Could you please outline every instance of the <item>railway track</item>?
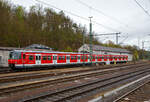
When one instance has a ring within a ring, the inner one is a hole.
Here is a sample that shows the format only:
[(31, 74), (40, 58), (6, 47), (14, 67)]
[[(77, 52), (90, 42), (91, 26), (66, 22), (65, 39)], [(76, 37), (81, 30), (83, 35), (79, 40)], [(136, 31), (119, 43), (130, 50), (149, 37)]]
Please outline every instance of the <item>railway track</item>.
[[(37, 68), (39, 69), (36, 68), (30, 69), (16, 70), (12, 70), (11, 68), (7, 67), (3, 68), (5, 67), (1, 67), (0, 70), (0, 74), (5, 74), (14, 73), (27, 72), (34, 71), (47, 70), (53, 70), (53, 68)], [(129, 64), (124, 64), (110, 65), (112, 66), (108, 65), (104, 66), (98, 66), (102, 69), (109, 68), (113, 68), (119, 66), (117, 67), (122, 66), (134, 65), (134, 63), (127, 63)], [(54, 68), (57, 69), (67, 69), (65, 68)], [(144, 62), (135, 62), (138, 64), (142, 63)], [(77, 68), (76, 66), (75, 68)], [(87, 65), (87, 67), (88, 67), (88, 66)], [(95, 68), (95, 67), (94, 66), (94, 68)]]
[(80, 71), (82, 70), (70, 72), (59, 73), (55, 74), (57, 73), (48, 73), (50, 72), (46, 73), (36, 73), (32, 74), (34, 73), (22, 75), (12, 76), (10, 76), (0, 77), (0, 83), (6, 83), (18, 81), (30, 80), (31, 79), (44, 78), (42, 77), (46, 78), (46, 77), (50, 79), (54, 78), (56, 79), (64, 77), (64, 78), (68, 76), (83, 76), (85, 77), (90, 76), (94, 74), (96, 75), (98, 72), (98, 74), (113, 73), (117, 71), (124, 70), (132, 69), (130, 68), (133, 67), (133, 68), (136, 67), (146, 66), (148, 64), (141, 64), (139, 65), (125, 66), (117, 68), (103, 70), (97, 69), (92, 69), (84, 70)]
[[(33, 81), (29, 82), (26, 84), (25, 85), (23, 81), (23, 84), (17, 84), (15, 83), (16, 84), (9, 83), (12, 84), (8, 86), (10, 87), (4, 86), (5, 87), (0, 87), (0, 95), (3, 95), (9, 93), (9, 94), (15, 92), (28, 89), (37, 88), (43, 86), (51, 85), (52, 84), (56, 84), (69, 81), (77, 80), (83, 78), (91, 77), (94, 76), (98, 76), (103, 74), (110, 73), (109, 71), (108, 71), (104, 73), (102, 72), (104, 71), (93, 71), (95, 72), (84, 73), (80, 74), (82, 73), (78, 74), (70, 75), (68, 77), (68, 75), (57, 77), (55, 75), (55, 79), (54, 77), (48, 80), (43, 80), (39, 81), (38, 79), (38, 83), (36, 80), (35, 82)], [(121, 70), (116, 69), (116, 71), (112, 70), (114, 71), (113, 73)], [(126, 68), (124, 68), (124, 70), (128, 70), (130, 67)], [(141, 66), (136, 66), (136, 68), (138, 68), (142, 66), (140, 65)], [(7, 80), (5, 82), (9, 80), (7, 78)], [(44, 74), (43, 78), (45, 76)], [(5, 80), (0, 80), (3, 81)]]
[(0, 67), (0, 74), (2, 74), (14, 72), (15, 71), (13, 71), (8, 67)]
[(5, 75), (5, 74), (0, 76), (0, 83), (15, 81), (24, 80), (34, 79), (39, 78), (52, 76), (51, 77), (55, 76), (53, 77), (59, 76), (70, 75), (80, 73), (90, 72), (94, 71), (92, 72), (100, 71), (104, 73), (104, 72), (108, 72), (106, 73), (114, 71), (121, 69), (119, 70), (122, 70), (136, 66), (139, 67), (137, 66), (141, 67), (139, 66), (144, 66), (150, 63), (145, 64), (147, 63), (142, 64), (140, 63), (137, 65), (133, 64), (121, 66), (122, 67), (118, 66), (114, 66), (108, 69), (104, 68), (105, 69), (97, 68), (93, 68), (81, 70), (72, 71), (64, 72), (51, 72), (51, 70), (45, 72), (44, 70), (44, 72), (40, 72), (40, 71), (35, 72), (31, 73), (33, 72), (18, 74), (13, 75), (11, 74)]
[(121, 81), (128, 80), (131, 78), (143, 75), (148, 74), (150, 73), (150, 69), (146, 69), (148, 68), (145, 69), (132, 72), (127, 72), (123, 74), (112, 75), (111, 77), (106, 77), (108, 78), (94, 80), (86, 83), (82, 83), (78, 85), (74, 86), (68, 87), (67, 88), (54, 91), (51, 91), (37, 96), (33, 96), (29, 98), (29, 96), (27, 99), (23, 99), (22, 101), (27, 102), (42, 102), (40, 101), (45, 102), (45, 101), (54, 102), (65, 102), (72, 99), (77, 96), (77, 97), (80, 96), (84, 95), (85, 93), (89, 93), (96, 90), (113, 84)]
[[(70, 76), (61, 77), (60, 79), (60, 77), (52, 80), (48, 80), (35, 82), (24, 84), (18, 84), (18, 87), (17, 85), (15, 86), (11, 85), (13, 86), (10, 85), (8, 88), (8, 86), (2, 87), (0, 89), (0, 96), (1, 96), (5, 95), (9, 93), (10, 94), (15, 93), (17, 92), (31, 89), (36, 88), (48, 86), (54, 84), (52, 85), (57, 85), (59, 83), (69, 82), (72, 81), (85, 78), (95, 76), (101, 76), (102, 74), (102, 72), (94, 71), (96, 72), (92, 72), (88, 73), (86, 71), (86, 75), (85, 72), (83, 75), (83, 73), (79, 75), (79, 74), (74, 75)], [(120, 76), (118, 73), (118, 77), (121, 76), (127, 75), (127, 70), (128, 69), (129, 70), (129, 67), (130, 69), (131, 70), (132, 70), (130, 73), (130, 74), (135, 73), (135, 71), (136, 70), (133, 70), (132, 66), (128, 67), (128, 68), (127, 67), (127, 66), (122, 69), (126, 69), (126, 70), (122, 70), (122, 73), (125, 73), (126, 72), (126, 74), (122, 74), (124, 75), (120, 74)], [(134, 65), (134, 66), (135, 69), (136, 69), (138, 70), (136, 72), (138, 72), (142, 73), (144, 72), (139, 72), (145, 70), (147, 69), (138, 69), (139, 68), (144, 66), (143, 64), (138, 65), (140, 66)], [(104, 80), (109, 80), (110, 79), (113, 80), (113, 78), (117, 77), (115, 76), (116, 74), (113, 76), (114, 75), (109, 75), (109, 79), (103, 79), (102, 81), (102, 79), (98, 80), (99, 81), (101, 80), (101, 82), (106, 81)], [(118, 70), (121, 69), (121, 68), (118, 68)], [(147, 65), (145, 64), (146, 67)], [(147, 71), (143, 71), (145, 72)]]
[[(114, 102), (120, 102), (124, 99), (123, 98), (131, 94), (139, 89), (145, 85), (149, 83), (150, 83), (150, 81), (147, 81), (138, 86), (127, 92), (113, 101)], [(140, 97), (140, 96), (139, 95), (139, 97)]]

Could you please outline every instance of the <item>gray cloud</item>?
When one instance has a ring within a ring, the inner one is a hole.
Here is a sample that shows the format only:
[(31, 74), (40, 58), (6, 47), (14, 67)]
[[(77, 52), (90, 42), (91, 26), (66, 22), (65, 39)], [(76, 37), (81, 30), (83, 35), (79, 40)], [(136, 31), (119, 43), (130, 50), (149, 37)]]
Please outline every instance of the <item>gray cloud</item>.
[[(79, 3), (75, 0), (41, 0), (43, 1), (50, 4), (54, 5), (59, 8), (72, 12), (81, 16), (86, 17), (93, 16), (93, 20), (110, 27), (118, 30), (122, 32), (121, 36), (126, 36), (128, 32), (128, 40), (127, 38), (124, 43), (127, 44), (134, 45), (132, 44), (138, 45), (138, 38), (140, 38), (142, 42), (142, 40), (149, 40), (150, 42), (150, 36), (147, 35), (150, 34), (150, 17), (142, 11), (142, 9), (133, 1), (135, 0), (81, 0), (85, 3), (97, 9), (114, 18), (121, 22), (122, 23), (117, 22), (110, 18), (98, 13), (91, 9), (91, 10), (83, 5)], [(22, 5), (28, 9), (29, 9), (30, 6), (38, 4), (35, 0), (8, 0), (15, 4), (20, 5)], [(93, 31), (95, 31), (97, 33), (102, 33), (115, 32), (108, 29), (106, 29), (96, 24), (93, 24)], [(75, 22), (80, 23), (83, 25), (86, 25), (88, 29), (89, 22), (79, 18), (66, 13), (66, 15), (69, 15)], [(149, 0), (137, 0), (146, 10), (150, 12), (150, 4)], [(109, 36), (111, 37), (107, 38), (109, 40), (115, 41), (115, 36)], [(121, 42), (124, 38), (125, 37), (120, 37), (119, 41), (120, 40)], [(103, 37), (99, 37), (99, 40), (106, 38), (102, 36)], [(48, 7), (46, 6), (42, 5), (45, 7)], [(148, 44), (146, 46), (150, 47), (148, 45)]]

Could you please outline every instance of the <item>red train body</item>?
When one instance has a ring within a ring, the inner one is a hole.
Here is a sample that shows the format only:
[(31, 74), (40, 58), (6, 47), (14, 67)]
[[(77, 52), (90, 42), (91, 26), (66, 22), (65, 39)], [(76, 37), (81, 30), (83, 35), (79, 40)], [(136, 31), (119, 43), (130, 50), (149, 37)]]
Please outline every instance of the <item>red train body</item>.
[(92, 63), (107, 63), (107, 64), (115, 62), (127, 62), (128, 60), (128, 56), (126, 55), (106, 55), (92, 54), (92, 56), (90, 59), (90, 55), (86, 53), (86, 54), (81, 53), (59, 52), (55, 52), (37, 51), (33, 51), (19, 50), (15, 50), (10, 52), (10, 56), (8, 60), (8, 63), (11, 68), (28, 68), (40, 66), (39, 67), (49, 66), (66, 65), (81, 64), (85, 63), (86, 64), (90, 64), (92, 59)]

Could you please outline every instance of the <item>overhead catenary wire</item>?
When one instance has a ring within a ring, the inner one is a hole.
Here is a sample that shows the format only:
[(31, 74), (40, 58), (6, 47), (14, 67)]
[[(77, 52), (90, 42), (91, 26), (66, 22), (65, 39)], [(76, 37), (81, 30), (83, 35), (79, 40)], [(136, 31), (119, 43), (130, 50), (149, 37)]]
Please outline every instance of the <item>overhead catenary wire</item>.
[(147, 10), (145, 10), (143, 6), (136, 0), (134, 0), (137, 5), (150, 17), (150, 15)]
[(81, 4), (95, 11), (95, 12), (99, 12), (98, 13), (103, 15), (104, 16), (120, 24), (126, 26), (124, 27), (128, 27), (128, 25), (113, 17), (101, 11), (100, 10), (93, 7), (87, 4), (80, 0), (74, 0)]
[(128, 39), (128, 36), (127, 36), (118, 44), (123, 44), (126, 39)]
[[(66, 10), (61, 9), (53, 5), (40, 0), (35, 0), (35, 1), (43, 4), (49, 6), (53, 8), (67, 13), (71, 15), (79, 18), (84, 20), (89, 21), (89, 19), (85, 17), (80, 16), (76, 14)], [(104, 28), (109, 30), (114, 31), (121, 32), (118, 30), (113, 28), (102, 24), (97, 22), (97, 21), (92, 20), (92, 23), (94, 23)]]

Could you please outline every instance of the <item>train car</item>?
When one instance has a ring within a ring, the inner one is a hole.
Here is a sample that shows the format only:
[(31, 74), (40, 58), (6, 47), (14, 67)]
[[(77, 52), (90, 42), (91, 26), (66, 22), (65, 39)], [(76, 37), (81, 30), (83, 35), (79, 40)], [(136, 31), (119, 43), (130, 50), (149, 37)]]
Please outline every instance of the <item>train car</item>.
[(89, 55), (91, 54), (85, 53), (86, 54), (80, 53), (62, 52), (55, 52), (41, 51), (37, 51), (19, 50), (13, 50), (15, 51), (11, 51), (9, 57), (8, 61), (9, 67), (11, 67), (13, 69), (20, 69), (24, 68), (39, 67), (56, 66), (68, 65), (81, 64), (85, 63), (86, 64), (90, 64), (91, 60), (93, 64), (94, 63), (103, 63), (110, 64), (112, 62), (127, 62), (128, 60), (128, 56), (126, 55), (106, 55), (92, 54), (92, 56)]

